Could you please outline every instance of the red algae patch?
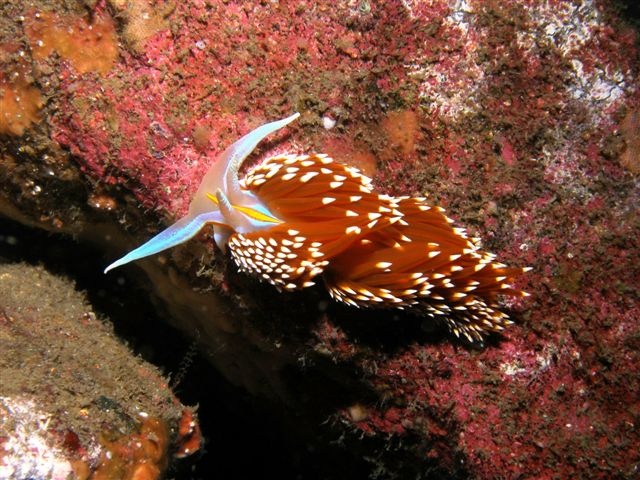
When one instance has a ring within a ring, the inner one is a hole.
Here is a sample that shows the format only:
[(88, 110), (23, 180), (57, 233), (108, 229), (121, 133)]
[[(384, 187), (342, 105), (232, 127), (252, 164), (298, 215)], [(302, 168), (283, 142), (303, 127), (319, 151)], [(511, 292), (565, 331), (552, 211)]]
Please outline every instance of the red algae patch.
[(118, 56), (118, 44), (114, 24), (109, 16), (97, 13), (92, 16), (92, 22), (83, 17), (72, 15), (59, 15), (49, 12), (32, 12), (25, 17), (25, 31), (28, 36), (34, 59), (43, 60), (50, 56), (54, 51), (63, 59), (71, 63), (76, 70), (80, 73), (96, 72), (100, 74), (106, 74), (113, 66)]
[(209, 144), (212, 134), (212, 130), (208, 126), (204, 125), (196, 125), (193, 130), (192, 134), (192, 138), (194, 145), (199, 152), (205, 152), (209, 146)]
[(43, 105), (43, 100), (41, 95), (39, 89), (34, 86), (28, 77), (26, 69), (21, 67), (19, 69), (7, 72), (0, 72), (0, 134), (6, 134), (20, 136), (33, 124), (40, 120), (40, 116), (39, 112)]
[(621, 126), (621, 132), (626, 144), (626, 148), (621, 155), (620, 160), (621, 165), (634, 174), (640, 173), (640, 111), (635, 110), (628, 113), (624, 119)]
[(142, 53), (144, 42), (159, 31), (168, 27), (167, 17), (175, 7), (172, 3), (166, 4), (164, 8), (154, 2), (147, 0), (110, 0), (109, 4), (118, 11), (120, 16), (125, 19), (125, 24), (123, 34), (124, 39), (131, 49), (138, 53)]
[(369, 177), (375, 176), (377, 168), (377, 161), (375, 156), (366, 146), (354, 144), (346, 140), (336, 139), (330, 139), (323, 144), (323, 151), (335, 159), (340, 162), (359, 169), (364, 174)]
[(389, 147), (397, 150), (405, 157), (411, 154), (414, 150), (418, 127), (418, 122), (416, 113), (410, 110), (403, 110), (389, 113), (382, 122), (381, 127), (389, 143)]

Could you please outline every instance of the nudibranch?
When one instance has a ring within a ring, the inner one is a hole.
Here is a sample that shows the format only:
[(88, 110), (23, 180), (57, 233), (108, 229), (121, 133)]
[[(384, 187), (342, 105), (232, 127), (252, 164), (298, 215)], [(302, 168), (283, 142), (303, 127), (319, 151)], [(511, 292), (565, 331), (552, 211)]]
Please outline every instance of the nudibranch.
[(529, 270), (525, 268), (512, 268), (496, 261), (494, 255), (482, 250), (477, 239), (469, 238), (464, 229), (455, 227), (442, 208), (429, 205), (423, 197), (393, 196), (376, 193), (369, 178), (355, 168), (342, 164), (324, 154), (273, 156), (252, 169), (241, 180), (239, 170), (244, 160), (263, 138), (287, 125), (298, 117), (297, 113), (284, 119), (266, 124), (252, 131), (230, 146), (208, 171), (193, 198), (187, 215), (150, 240), (107, 267), (105, 272), (127, 263), (162, 251), (190, 239), (206, 224), (213, 225), (215, 243), (223, 250), (228, 249), (239, 270), (260, 277), (280, 290), (291, 291), (312, 286), (320, 277), (334, 299), (353, 306), (403, 309), (426, 317), (443, 320), (457, 337), (463, 336), (470, 341), (481, 341), (487, 333), (503, 329), (512, 322), (498, 307), (498, 295), (521, 297), (528, 294), (510, 285), (515, 276)]

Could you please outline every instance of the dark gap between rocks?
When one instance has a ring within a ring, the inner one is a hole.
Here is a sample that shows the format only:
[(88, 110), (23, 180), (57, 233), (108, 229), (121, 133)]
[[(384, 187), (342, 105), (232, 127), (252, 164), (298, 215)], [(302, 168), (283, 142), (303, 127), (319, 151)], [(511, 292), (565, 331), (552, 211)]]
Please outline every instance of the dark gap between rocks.
[[(196, 353), (174, 390), (182, 402), (188, 405), (199, 405), (198, 414), (205, 441), (203, 449), (192, 457), (178, 461), (167, 477), (176, 479), (243, 478), (255, 475), (282, 478), (358, 478), (365, 475), (362, 461), (351, 458), (344, 452), (306, 434), (301, 439), (296, 424), (297, 420), (281, 406), (253, 396), (231, 384), (209, 365), (201, 354)], [(86, 292), (95, 311), (113, 322), (115, 332), (134, 352), (162, 369), (173, 381), (183, 365), (184, 358), (192, 348), (192, 341), (165, 322), (148, 297), (148, 292), (131, 282), (124, 271), (115, 276), (104, 276), (102, 271), (107, 262), (99, 250), (65, 236), (26, 227), (0, 216), (0, 263), (23, 262), (42, 265), (52, 273), (73, 279), (78, 289)]]

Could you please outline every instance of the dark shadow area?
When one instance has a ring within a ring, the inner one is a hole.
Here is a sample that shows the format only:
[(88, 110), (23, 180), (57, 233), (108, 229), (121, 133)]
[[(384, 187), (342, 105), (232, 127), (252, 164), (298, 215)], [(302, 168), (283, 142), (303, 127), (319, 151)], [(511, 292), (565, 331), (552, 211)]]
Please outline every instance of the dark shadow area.
[[(116, 332), (135, 352), (158, 367), (171, 378), (182, 377), (173, 390), (184, 404), (198, 407), (198, 415), (205, 441), (202, 451), (189, 458), (181, 460), (167, 478), (184, 479), (205, 479), (216, 478), (235, 479), (262, 476), (285, 479), (316, 479), (367, 478), (370, 467), (366, 462), (345, 449), (331, 431), (328, 407), (345, 402), (347, 378), (333, 379), (317, 379), (322, 369), (294, 368), (284, 374), (298, 385), (301, 401), (295, 411), (250, 395), (246, 391), (231, 384), (214, 369), (203, 355), (197, 353), (185, 363), (185, 359), (193, 349), (193, 342), (166, 323), (151, 301), (148, 292), (134, 283), (124, 273), (108, 276), (101, 274), (107, 261), (97, 249), (64, 236), (27, 228), (0, 216), (0, 262), (23, 262), (43, 265), (51, 272), (73, 279), (78, 289), (86, 292), (94, 310), (112, 321)], [(325, 396), (303, 395), (310, 384), (326, 384)]]
[(413, 343), (426, 344), (438, 344), (452, 340), (447, 331), (443, 326), (399, 310), (357, 309), (332, 302), (329, 306), (328, 310), (351, 339), (358, 343), (363, 344), (388, 354), (392, 354)]
[(495, 347), (501, 342), (502, 336), (497, 333), (489, 333), (482, 342), (471, 342), (465, 337), (456, 338), (443, 322), (403, 310), (394, 309), (358, 308), (333, 300), (330, 296), (319, 277), (315, 286), (294, 292), (279, 292), (272, 286), (256, 278), (239, 272), (234, 263), (230, 261), (226, 263), (225, 277), (232, 291), (250, 293), (242, 297), (250, 304), (251, 311), (261, 312), (260, 316), (251, 319), (252, 325), (262, 331), (267, 338), (282, 338), (289, 342), (293, 339), (299, 343), (314, 342), (313, 333), (317, 323), (325, 312), (334, 324), (345, 332), (350, 342), (365, 346), (382, 354), (396, 354), (411, 344), (430, 345), (438, 345), (449, 342), (457, 347), (472, 350), (481, 350), (487, 347)]
[(626, 17), (635, 27), (640, 27), (640, 3), (636, 0), (620, 0), (617, 2), (624, 13), (622, 17)]
[(463, 336), (456, 338), (442, 322), (425, 317), (421, 317), (401, 310), (379, 310), (357, 309), (331, 302), (328, 310), (337, 323), (343, 328), (351, 340), (388, 354), (396, 353), (408, 345), (416, 343), (422, 345), (438, 345), (450, 342), (456, 347), (472, 350), (481, 350), (488, 347), (495, 347), (501, 342), (502, 336), (497, 333), (491, 333), (486, 336), (483, 342), (471, 342)]

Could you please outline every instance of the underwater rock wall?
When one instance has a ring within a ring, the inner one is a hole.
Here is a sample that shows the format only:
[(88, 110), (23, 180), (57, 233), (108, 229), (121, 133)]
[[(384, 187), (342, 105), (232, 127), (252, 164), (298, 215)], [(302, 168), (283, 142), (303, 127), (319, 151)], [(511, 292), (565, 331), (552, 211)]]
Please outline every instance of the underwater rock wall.
[(517, 324), (479, 350), (462, 346), (436, 325), (401, 314), (348, 309), (333, 304), (321, 288), (285, 295), (238, 273), (205, 232), (187, 244), (127, 268), (127, 274), (146, 286), (183, 332), (197, 338), (217, 370), (252, 394), (285, 405), (302, 418), (308, 436), (320, 430), (350, 457), (363, 458), (379, 478), (446, 477), (634, 478), (639, 468), (640, 383), (636, 371), (640, 362), (638, 130), (638, 25), (618, 3), (591, 1), (354, 1), (244, 2), (222, 1), (160, 2), (106, 0), (76, 3), (46, 1), (4, 2), (0, 9), (0, 213), (19, 222), (100, 245), (105, 265), (183, 214), (206, 169), (226, 146), (257, 125), (300, 111), (300, 120), (259, 147), (249, 163), (286, 151), (325, 152), (369, 174), (380, 192), (396, 195), (426, 195), (509, 265), (534, 267), (519, 283), (532, 298), (507, 305)]

